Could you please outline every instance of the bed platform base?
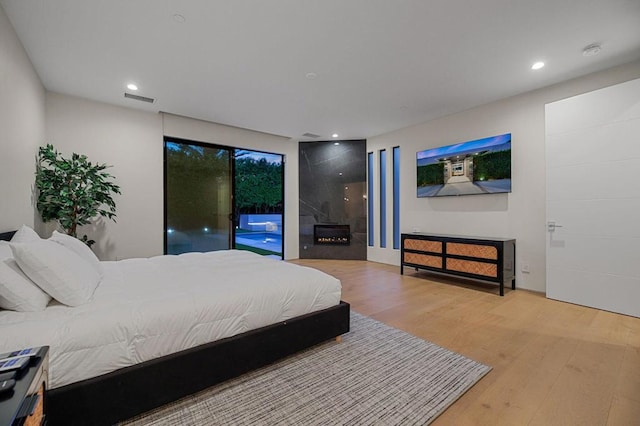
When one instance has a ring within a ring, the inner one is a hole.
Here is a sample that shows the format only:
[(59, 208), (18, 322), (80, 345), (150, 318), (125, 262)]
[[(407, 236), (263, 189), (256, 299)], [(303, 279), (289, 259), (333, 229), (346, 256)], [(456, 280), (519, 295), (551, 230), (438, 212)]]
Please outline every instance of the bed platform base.
[(349, 303), (342, 302), (337, 306), (248, 332), (115, 371), (104, 375), (68, 385), (48, 391), (47, 410), (47, 425), (111, 425), (205, 389), (211, 386), (263, 366), (327, 340), (337, 337), (349, 331)]

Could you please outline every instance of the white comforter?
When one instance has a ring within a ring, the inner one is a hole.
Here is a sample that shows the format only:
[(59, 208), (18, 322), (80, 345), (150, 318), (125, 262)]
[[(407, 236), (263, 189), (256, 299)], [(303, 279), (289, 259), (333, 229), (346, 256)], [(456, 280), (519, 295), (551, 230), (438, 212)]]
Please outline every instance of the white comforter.
[(0, 353), (25, 347), (50, 345), (50, 387), (54, 388), (106, 373), (124, 367), (339, 304), (342, 287), (339, 280), (317, 270), (267, 258), (245, 251), (230, 250), (205, 253), (190, 253), (177, 256), (160, 256), (147, 259), (132, 259), (113, 262), (103, 262), (104, 270), (102, 281), (88, 304), (72, 308), (53, 302), (42, 312), (27, 313), (0, 311)]

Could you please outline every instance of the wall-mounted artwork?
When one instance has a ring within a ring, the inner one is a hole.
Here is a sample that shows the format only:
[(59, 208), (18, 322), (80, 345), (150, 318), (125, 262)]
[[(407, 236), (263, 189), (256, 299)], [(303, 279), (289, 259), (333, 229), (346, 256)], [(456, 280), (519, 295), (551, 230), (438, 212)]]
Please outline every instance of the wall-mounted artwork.
[(511, 192), (511, 133), (505, 134), (417, 152), (417, 197), (429, 197), (452, 196), (495, 193), (506, 193)]

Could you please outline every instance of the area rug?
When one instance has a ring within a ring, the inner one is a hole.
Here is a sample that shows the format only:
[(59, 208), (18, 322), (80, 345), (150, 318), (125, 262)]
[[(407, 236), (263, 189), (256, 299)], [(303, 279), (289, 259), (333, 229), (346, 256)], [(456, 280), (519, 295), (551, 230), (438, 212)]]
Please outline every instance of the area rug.
[(351, 312), (351, 331), (343, 336), (342, 342), (328, 342), (297, 354), (274, 364), (246, 374), (123, 423), (129, 426), (235, 425), (425, 425), (431, 422), (487, 373), (491, 368), (365, 316)]

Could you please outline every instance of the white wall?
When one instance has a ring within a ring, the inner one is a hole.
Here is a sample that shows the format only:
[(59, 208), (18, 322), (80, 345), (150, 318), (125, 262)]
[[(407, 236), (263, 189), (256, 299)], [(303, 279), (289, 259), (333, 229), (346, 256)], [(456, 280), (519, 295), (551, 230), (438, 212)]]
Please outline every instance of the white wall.
[[(157, 255), (163, 253), (163, 135), (229, 146), (267, 151), (286, 155), (285, 195), (287, 202), (285, 208), (285, 259), (298, 257), (297, 144), (286, 138), (168, 114), (158, 114), (125, 108), (49, 92), (46, 97), (46, 139), (65, 155), (75, 152), (87, 155), (90, 160), (114, 166), (109, 170), (121, 187), (122, 194), (115, 197), (117, 208), (117, 224), (103, 219), (97, 227), (79, 232), (86, 232), (97, 241), (94, 251), (103, 260), (109, 260)], [(49, 228), (41, 233), (46, 237), (53, 229)]]
[(33, 226), (36, 213), (32, 201), (32, 188), (34, 183), (35, 161), (38, 148), (45, 140), (45, 112), (44, 107), (45, 91), (31, 63), (3, 9), (0, 6), (0, 231), (16, 230), (22, 223)]
[(46, 140), (67, 157), (73, 152), (87, 155), (90, 161), (107, 164), (113, 166), (109, 171), (115, 178), (116, 183), (120, 185), (122, 194), (114, 197), (117, 208), (117, 223), (107, 220), (101, 220), (96, 228), (79, 230), (79, 236), (85, 232), (97, 242), (93, 249), (102, 260), (112, 260), (125, 258), (158, 255), (163, 253), (163, 141), (161, 116), (155, 113), (139, 111), (54, 93), (46, 92)]
[[(50, 92), (46, 92), (2, 7), (0, 7), (0, 186), (0, 232), (17, 229), (23, 223), (34, 227), (45, 238), (56, 228), (54, 224), (42, 225), (32, 199), (36, 157), (39, 146), (50, 142), (65, 155), (76, 152), (88, 155), (91, 160), (112, 165), (111, 170), (122, 190), (122, 195), (115, 197), (117, 205), (117, 223), (106, 220), (93, 229), (83, 230), (97, 240), (95, 251), (101, 259), (108, 260), (161, 254), (163, 249), (163, 115), (114, 106)], [(297, 142), (281, 137), (166, 114), (164, 123), (172, 136), (283, 154), (287, 158), (285, 181), (285, 258), (298, 258), (298, 215)]]
[[(632, 63), (539, 90), (489, 104), (456, 114), (372, 138), (367, 143), (368, 152), (400, 146), (401, 152), (401, 213), (400, 222), (401, 232), (411, 232), (417, 229), (423, 232), (517, 238), (517, 287), (545, 292), (545, 255), (546, 239), (545, 216), (545, 127), (544, 116), (545, 104), (554, 101), (640, 77), (640, 61)], [(495, 135), (512, 133), (512, 193), (487, 195), (433, 198), (416, 198), (416, 151)], [(368, 249), (368, 260), (399, 265), (400, 250), (392, 250), (391, 185), (388, 185), (387, 249), (380, 249), (377, 233), (375, 246)], [(531, 273), (521, 273), (521, 266), (528, 263)], [(387, 182), (391, 182), (391, 169), (388, 168)], [(375, 227), (379, 228), (379, 218), (376, 214)], [(377, 204), (374, 211), (380, 211)]]

